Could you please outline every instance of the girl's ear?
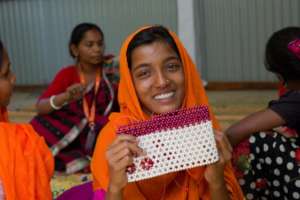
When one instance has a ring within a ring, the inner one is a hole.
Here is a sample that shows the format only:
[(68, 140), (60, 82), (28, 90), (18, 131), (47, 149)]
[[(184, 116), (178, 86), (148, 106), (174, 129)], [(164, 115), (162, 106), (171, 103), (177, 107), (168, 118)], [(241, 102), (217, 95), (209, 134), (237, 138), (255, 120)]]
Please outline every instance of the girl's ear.
[(72, 54), (76, 57), (80, 56), (79, 55), (78, 49), (76, 45), (72, 44), (70, 47)]

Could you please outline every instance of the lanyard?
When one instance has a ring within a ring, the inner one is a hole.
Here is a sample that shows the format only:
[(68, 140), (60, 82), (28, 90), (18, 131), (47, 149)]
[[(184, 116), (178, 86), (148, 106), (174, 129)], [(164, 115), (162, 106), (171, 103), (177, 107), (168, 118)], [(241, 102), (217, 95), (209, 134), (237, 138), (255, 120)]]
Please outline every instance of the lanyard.
[[(83, 107), (84, 113), (88, 121), (90, 128), (94, 128), (95, 121), (96, 107), (96, 96), (98, 92), (100, 84), (100, 68), (97, 68), (96, 73), (95, 83), (94, 90), (94, 97), (92, 101), (91, 107), (89, 108), (86, 97), (84, 95), (83, 100)], [(80, 82), (84, 85), (86, 85), (86, 81), (83, 74), (82, 70), (81, 65), (79, 65), (80, 71), (79, 69)]]

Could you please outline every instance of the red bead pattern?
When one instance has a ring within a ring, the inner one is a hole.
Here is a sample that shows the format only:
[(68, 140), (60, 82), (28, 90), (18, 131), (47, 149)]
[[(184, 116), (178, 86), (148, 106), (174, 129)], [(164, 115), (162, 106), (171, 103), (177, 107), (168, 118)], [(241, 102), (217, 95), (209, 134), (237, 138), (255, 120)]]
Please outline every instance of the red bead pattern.
[(142, 159), (140, 163), (141, 168), (144, 170), (149, 170), (153, 167), (154, 163), (153, 160), (147, 157), (143, 159)]
[(256, 179), (255, 186), (257, 189), (262, 189), (267, 187), (267, 180), (265, 179), (258, 179), (257, 181)]
[(210, 120), (208, 108), (207, 106), (194, 106), (196, 107), (180, 109), (175, 111), (170, 112), (154, 116), (150, 120), (135, 122), (121, 127), (117, 130), (117, 134), (126, 134), (136, 136), (146, 135), (158, 131), (165, 130), (174, 129), (203, 122)]
[(126, 168), (126, 172), (129, 174), (133, 174), (136, 170), (136, 167), (134, 163)]

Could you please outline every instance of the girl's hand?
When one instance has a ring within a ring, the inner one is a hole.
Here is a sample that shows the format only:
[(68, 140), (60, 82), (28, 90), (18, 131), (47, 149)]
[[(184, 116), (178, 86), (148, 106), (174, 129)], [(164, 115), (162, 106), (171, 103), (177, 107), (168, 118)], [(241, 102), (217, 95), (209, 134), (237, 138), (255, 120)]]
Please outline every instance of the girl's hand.
[(232, 148), (225, 134), (219, 131), (215, 131), (215, 137), (219, 154), (219, 161), (210, 165), (207, 166), (205, 172), (204, 176), (209, 185), (220, 186), (220, 184), (225, 184), (224, 175), (224, 170), (226, 163), (230, 161), (231, 159)]
[(71, 102), (72, 101), (81, 99), (84, 95), (85, 87), (83, 84), (79, 83), (76, 83), (72, 85), (67, 88), (65, 92), (66, 97), (68, 102)]
[(287, 128), (288, 127), (281, 126), (279, 127), (273, 129), (273, 130), (282, 135), (286, 137), (287, 138), (297, 137), (297, 132), (295, 130)]
[(126, 168), (133, 163), (133, 157), (135, 156), (144, 155), (143, 151), (139, 146), (138, 148), (138, 143), (135, 137), (134, 136), (126, 135), (119, 135), (109, 147), (106, 152), (106, 159), (108, 160), (109, 168), (110, 179), (109, 188), (109, 192), (116, 193), (120, 193), (127, 183), (128, 182), (126, 172)]

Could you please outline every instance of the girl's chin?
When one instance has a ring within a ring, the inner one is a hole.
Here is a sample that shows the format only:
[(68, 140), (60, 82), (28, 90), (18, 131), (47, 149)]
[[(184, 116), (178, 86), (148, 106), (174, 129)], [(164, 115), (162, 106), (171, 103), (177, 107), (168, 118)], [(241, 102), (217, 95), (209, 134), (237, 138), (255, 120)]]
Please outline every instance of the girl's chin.
[(155, 110), (154, 109), (154, 113), (158, 114), (162, 114), (174, 111), (179, 109), (181, 107), (173, 105), (171, 106), (161, 106), (156, 108), (160, 108)]

